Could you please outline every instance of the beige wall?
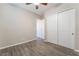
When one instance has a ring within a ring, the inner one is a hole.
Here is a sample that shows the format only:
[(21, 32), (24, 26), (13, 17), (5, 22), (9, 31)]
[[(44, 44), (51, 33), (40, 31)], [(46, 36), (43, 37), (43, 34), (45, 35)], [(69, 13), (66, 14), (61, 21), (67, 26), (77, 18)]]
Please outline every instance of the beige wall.
[(49, 16), (50, 16), (55, 13), (64, 11), (70, 9), (74, 8), (75, 10), (76, 8), (76, 34), (75, 45), (75, 49), (78, 50), (79, 50), (79, 4), (75, 3), (76, 4), (72, 3), (74, 4), (71, 3), (67, 4), (69, 3), (65, 4), (67, 3), (63, 4), (56, 8), (53, 8), (49, 10), (44, 14), (46, 20)]
[(36, 19), (40, 17), (39, 16), (28, 11), (18, 7), (17, 6), (13, 6), (9, 4), (0, 4), (0, 48), (12, 45), (17, 44), (19, 43), (28, 41), (34, 39), (36, 34)]

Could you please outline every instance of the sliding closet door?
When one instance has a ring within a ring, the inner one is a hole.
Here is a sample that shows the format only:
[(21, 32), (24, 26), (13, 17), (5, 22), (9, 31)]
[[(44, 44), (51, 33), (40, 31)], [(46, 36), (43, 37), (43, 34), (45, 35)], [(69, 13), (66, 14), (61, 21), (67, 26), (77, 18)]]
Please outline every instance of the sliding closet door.
[(53, 43), (57, 44), (57, 14), (54, 14), (48, 17), (47, 18), (46, 23), (47, 21), (46, 26), (46, 33), (47, 41)]
[(75, 35), (75, 10), (73, 9), (74, 10), (63, 11), (65, 12), (58, 13), (58, 44), (68, 48), (74, 49)]

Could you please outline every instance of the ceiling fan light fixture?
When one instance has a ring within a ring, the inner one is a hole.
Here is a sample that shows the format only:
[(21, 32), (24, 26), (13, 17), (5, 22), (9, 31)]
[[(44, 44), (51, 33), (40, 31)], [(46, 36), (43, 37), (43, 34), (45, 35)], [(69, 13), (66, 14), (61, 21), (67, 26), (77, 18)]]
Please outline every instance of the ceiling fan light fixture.
[(31, 4), (35, 5), (36, 9), (39, 9), (39, 5), (45, 5), (45, 6), (49, 3), (26, 3), (26, 5), (30, 5)]
[(41, 3), (32, 3), (35, 5), (39, 5)]

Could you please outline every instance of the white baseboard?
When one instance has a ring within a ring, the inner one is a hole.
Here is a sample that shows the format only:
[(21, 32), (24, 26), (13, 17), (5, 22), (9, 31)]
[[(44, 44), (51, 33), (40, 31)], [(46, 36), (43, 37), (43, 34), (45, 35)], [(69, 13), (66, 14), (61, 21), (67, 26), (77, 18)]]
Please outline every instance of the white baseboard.
[(14, 46), (21, 44), (27, 43), (31, 41), (36, 40), (36, 38), (34, 39), (23, 42), (18, 43), (11, 45), (3, 47), (0, 48), (0, 50), (3, 49), (8, 48)]
[(79, 52), (79, 50), (75, 50), (73, 51)]

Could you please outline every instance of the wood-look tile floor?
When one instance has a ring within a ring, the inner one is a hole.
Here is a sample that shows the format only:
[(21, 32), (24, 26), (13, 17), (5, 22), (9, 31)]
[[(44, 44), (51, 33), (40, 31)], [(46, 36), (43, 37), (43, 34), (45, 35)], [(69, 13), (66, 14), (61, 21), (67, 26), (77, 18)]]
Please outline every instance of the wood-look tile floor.
[(8, 48), (0, 50), (0, 56), (78, 56), (79, 54), (79, 53), (76, 52), (70, 49), (60, 46), (47, 42), (43, 42), (42, 40), (35, 40), (24, 44), (22, 44)]

